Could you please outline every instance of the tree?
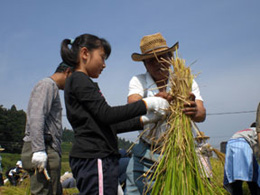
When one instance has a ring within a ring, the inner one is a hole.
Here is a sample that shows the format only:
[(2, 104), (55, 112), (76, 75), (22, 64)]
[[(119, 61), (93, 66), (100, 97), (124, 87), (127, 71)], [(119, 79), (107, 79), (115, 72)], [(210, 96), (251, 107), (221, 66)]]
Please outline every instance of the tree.
[[(5, 152), (12, 153), (21, 153), (24, 135), (26, 122), (26, 113), (22, 110), (17, 110), (16, 106), (12, 105), (10, 109), (7, 109), (2, 106), (4, 105), (0, 105), (0, 145), (5, 148)], [(64, 128), (63, 131), (62, 141), (65, 142), (73, 142), (74, 140), (74, 133), (73, 131), (66, 128)], [(118, 147), (127, 150), (132, 144), (133, 143), (129, 141), (124, 139), (118, 138)]]
[(7, 109), (2, 106), (4, 105), (0, 105), (0, 142), (1, 146), (5, 148), (5, 152), (14, 153), (20, 153), (22, 148), (22, 140), (24, 136), (24, 132), (26, 120), (26, 113), (22, 110), (17, 110), (15, 105), (12, 105), (11, 109)]
[[(62, 142), (73, 142), (74, 140), (74, 134), (73, 130), (72, 130), (65, 128), (64, 127), (62, 138)], [(118, 147), (119, 149), (123, 149), (128, 150), (128, 149), (133, 143), (129, 141), (124, 139), (125, 138), (118, 138)]]
[(74, 140), (74, 132), (71, 130), (64, 128), (62, 136), (62, 141), (65, 142), (73, 142)]
[(118, 138), (118, 148), (121, 149), (125, 149), (127, 151), (133, 143), (133, 142), (128, 141), (130, 140), (125, 140), (125, 138)]

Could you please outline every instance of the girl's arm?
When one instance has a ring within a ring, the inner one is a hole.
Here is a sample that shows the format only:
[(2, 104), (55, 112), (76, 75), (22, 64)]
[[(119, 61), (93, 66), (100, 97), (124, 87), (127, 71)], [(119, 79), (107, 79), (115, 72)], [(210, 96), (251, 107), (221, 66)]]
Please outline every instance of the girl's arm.
[(122, 133), (124, 133), (132, 131), (143, 130), (143, 126), (140, 120), (140, 117), (135, 117), (135, 118), (125, 121), (115, 124), (111, 125), (111, 127), (117, 134)]
[(76, 79), (77, 84), (73, 91), (74, 91), (77, 98), (81, 103), (84, 107), (94, 118), (102, 123), (110, 125), (114, 124), (131, 119), (135, 117), (140, 116), (146, 114), (147, 110), (145, 103), (141, 100), (133, 103), (120, 106), (111, 107), (106, 101), (97, 84), (95, 83), (88, 77), (82, 73), (78, 75), (77, 80)]

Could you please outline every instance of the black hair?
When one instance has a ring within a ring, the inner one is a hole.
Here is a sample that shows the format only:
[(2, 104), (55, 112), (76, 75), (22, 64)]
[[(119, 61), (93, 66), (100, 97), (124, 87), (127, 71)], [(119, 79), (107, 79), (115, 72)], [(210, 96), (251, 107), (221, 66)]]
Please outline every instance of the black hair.
[(73, 71), (73, 67), (70, 66), (63, 62), (61, 62), (58, 66), (56, 70), (55, 69), (55, 73), (60, 73), (65, 72), (69, 67), (71, 71)]
[[(78, 59), (80, 48), (85, 47), (90, 51), (94, 50), (92, 49), (97, 49), (101, 47), (103, 47), (106, 55), (106, 59), (108, 58), (111, 52), (111, 47), (109, 43), (105, 39), (97, 37), (97, 36), (89, 34), (83, 34), (79, 36), (73, 41), (72, 41), (69, 39), (64, 39), (61, 44), (61, 56), (63, 61), (67, 64), (74, 67), (75, 68), (77, 67), (79, 63), (79, 59)], [(69, 46), (70, 44), (70, 48)]]
[(250, 127), (256, 127), (256, 122), (253, 122)]

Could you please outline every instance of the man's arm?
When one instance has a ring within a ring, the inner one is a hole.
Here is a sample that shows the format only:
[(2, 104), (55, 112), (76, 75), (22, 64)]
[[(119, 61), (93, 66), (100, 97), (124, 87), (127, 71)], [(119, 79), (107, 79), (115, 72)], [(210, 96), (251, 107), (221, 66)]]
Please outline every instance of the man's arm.
[(138, 101), (142, 99), (142, 96), (138, 94), (135, 94), (128, 96), (128, 103), (132, 103)]
[(203, 101), (199, 100), (197, 100), (195, 101), (196, 105), (197, 108), (195, 113), (194, 116), (191, 117), (194, 122), (203, 122), (206, 118), (206, 110), (204, 106)]
[(41, 151), (45, 150), (44, 135), (45, 124), (45, 120), (48, 116), (52, 106), (53, 97), (54, 95), (54, 91), (52, 83), (45, 80), (42, 80), (36, 85), (32, 91), (29, 103), (27, 114), (29, 119), (31, 143), (33, 152)]

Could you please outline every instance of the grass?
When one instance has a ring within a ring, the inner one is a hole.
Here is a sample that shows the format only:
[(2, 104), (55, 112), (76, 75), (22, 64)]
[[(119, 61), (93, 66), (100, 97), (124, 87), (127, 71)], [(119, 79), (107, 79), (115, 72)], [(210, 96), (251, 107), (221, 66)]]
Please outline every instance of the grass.
[[(0, 187), (0, 194), (3, 195), (25, 195), (30, 194), (30, 183), (28, 178), (27, 178), (18, 186), (10, 186), (12, 185), (8, 184), (5, 186)], [(213, 168), (213, 176), (218, 186), (220, 187), (223, 194), (227, 195), (230, 194), (226, 192), (222, 186), (223, 180), (223, 166), (220, 160), (212, 157), (210, 160)], [(16, 154), (0, 153), (3, 159), (2, 163), (6, 166), (4, 166), (4, 170), (7, 170), (8, 167), (13, 167), (16, 162), (20, 159), (20, 154)], [(62, 174), (66, 171), (70, 171), (69, 163), (68, 160), (68, 156), (71, 145), (70, 143), (63, 143), (62, 146), (63, 150), (62, 163)], [(71, 195), (79, 193), (77, 189), (76, 188), (73, 188), (69, 189), (63, 189), (63, 194), (66, 195)], [(247, 186), (246, 183), (243, 184), (244, 194), (250, 194)], [(8, 163), (6, 164), (3, 163)]]
[[(17, 186), (12, 186), (9, 184), (5, 185), (7, 186), (0, 187), (0, 194), (7, 195), (25, 195), (30, 194), (29, 181), (29, 179), (25, 179), (23, 183), (21, 185)], [(216, 158), (210, 158), (213, 169), (214, 174), (213, 176), (218, 186), (222, 187), (223, 180), (223, 166), (221, 162)], [(79, 191), (75, 188), (70, 188), (72, 189), (63, 189), (63, 194), (66, 195), (71, 195), (79, 193), (77, 192)], [(68, 162), (62, 162), (62, 169), (64, 170), (68, 170), (69, 164)], [(246, 183), (243, 185), (244, 193), (245, 191), (244, 195), (249, 194)], [(222, 190), (223, 194), (228, 195), (228, 193), (222, 188)], [(12, 155), (6, 155), (10, 157)]]
[[(12, 186), (9, 182), (4, 186), (0, 187), (0, 194), (7, 195), (25, 195), (30, 194), (30, 182), (29, 178), (26, 178), (20, 185), (16, 186)], [(5, 173), (9, 168), (14, 167), (17, 161), (21, 159), (21, 155), (19, 154), (1, 153), (2, 158), (3, 174), (5, 180)], [(62, 145), (62, 149), (61, 170), (61, 174), (63, 174), (67, 171), (71, 171), (69, 164), (69, 152), (71, 148), (72, 144), (72, 143), (67, 142), (63, 142)], [(63, 194), (66, 195), (71, 195), (79, 193), (79, 192), (76, 188), (73, 188), (69, 189), (63, 189)]]

